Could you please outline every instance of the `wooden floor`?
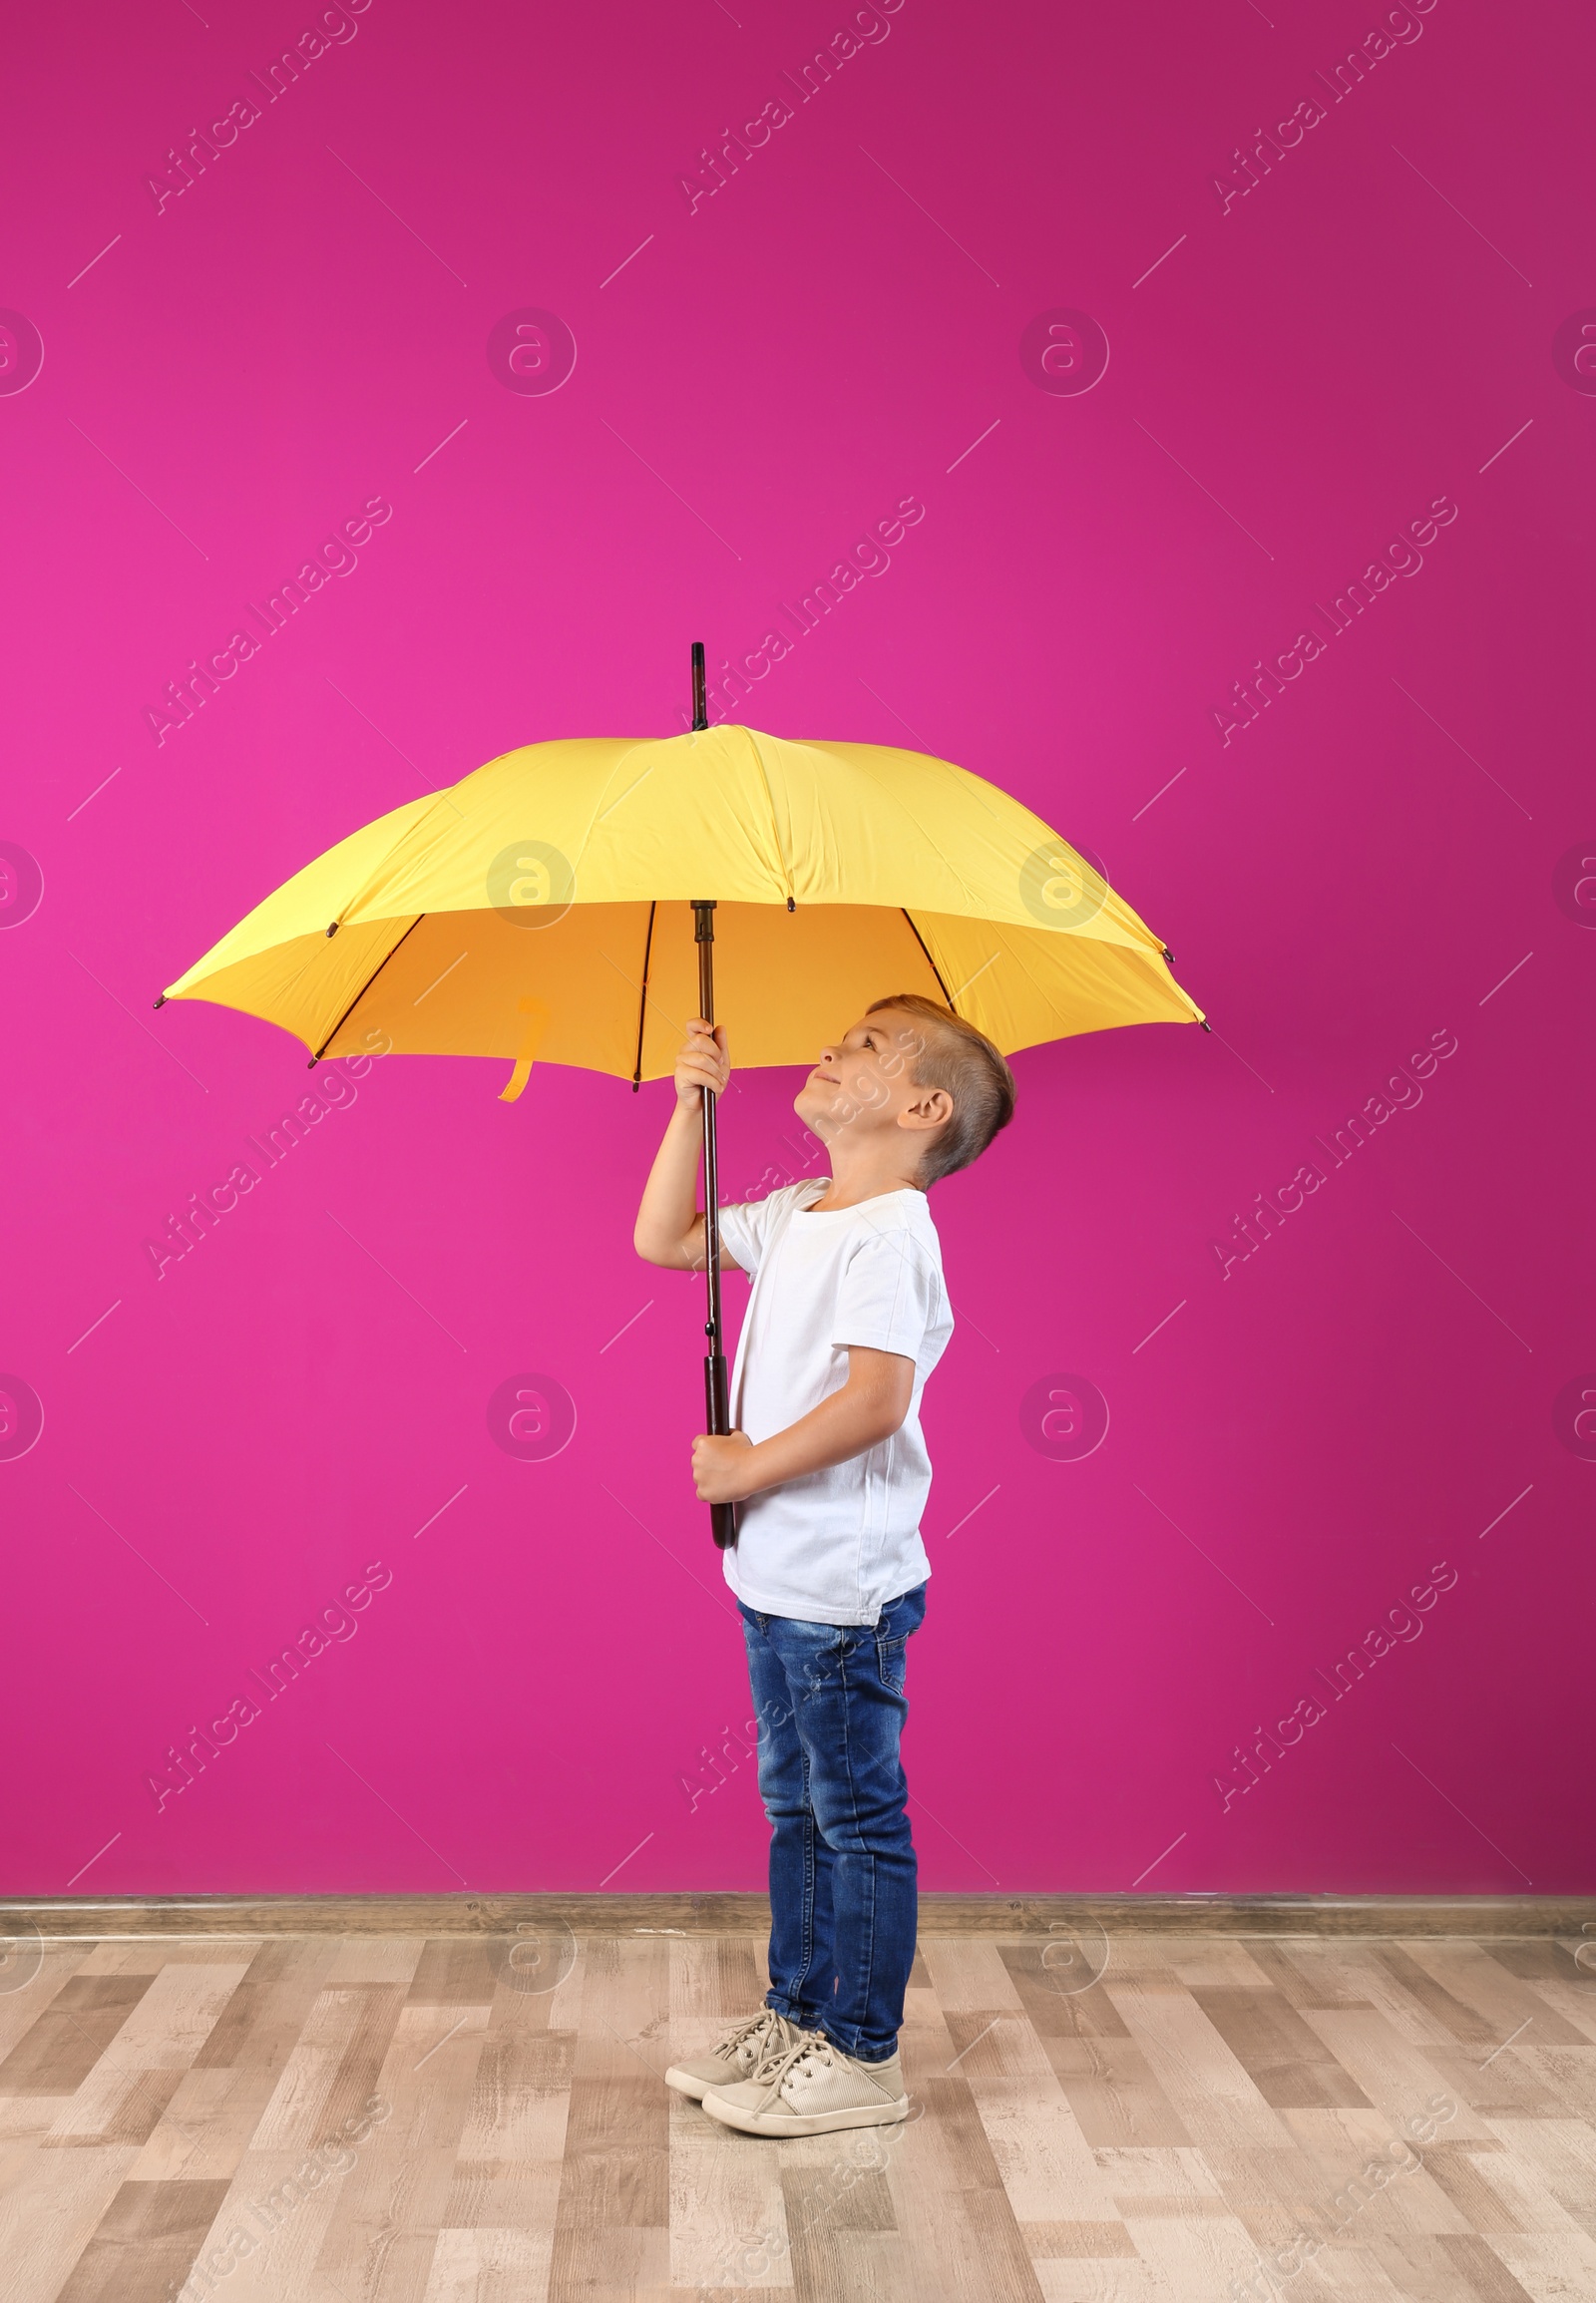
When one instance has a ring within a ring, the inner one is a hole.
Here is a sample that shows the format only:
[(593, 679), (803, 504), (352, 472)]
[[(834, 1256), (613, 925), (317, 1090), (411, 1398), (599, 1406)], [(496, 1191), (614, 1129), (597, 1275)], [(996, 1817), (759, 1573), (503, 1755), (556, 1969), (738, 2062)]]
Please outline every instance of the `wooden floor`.
[[(137, 2303), (216, 2295), (226, 2303), (607, 2303), (620, 2298), (892, 2299), (892, 2303), (1188, 2303), (1281, 2292), (1295, 2303), (1498, 2303), (1596, 2297), (1596, 1985), (1565, 1940), (1334, 1940), (1114, 1934), (1099, 1979), (1045, 1938), (923, 1938), (902, 2043), (915, 2115), (905, 2127), (779, 2143), (735, 2135), (667, 2092), (659, 2075), (763, 1998), (758, 1939), (641, 1933), (574, 1938), (507, 1959), (504, 1942), (388, 1937), (47, 1943), (36, 1975), (12, 1963), (0, 1999), (0, 2277), (6, 2303)], [(1431, 2121), (1430, 2140), (1403, 2143), (1412, 2117)]]

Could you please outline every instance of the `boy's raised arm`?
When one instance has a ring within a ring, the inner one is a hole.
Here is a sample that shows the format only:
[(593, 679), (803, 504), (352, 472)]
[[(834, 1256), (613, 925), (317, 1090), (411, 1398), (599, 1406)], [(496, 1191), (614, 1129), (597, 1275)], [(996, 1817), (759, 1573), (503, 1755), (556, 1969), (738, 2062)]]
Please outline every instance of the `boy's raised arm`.
[[(699, 1088), (707, 1087), (718, 1096), (730, 1075), (723, 1027), (711, 1028), (699, 1017), (688, 1023), (689, 1036), (678, 1055), (674, 1071), (675, 1103), (643, 1192), (634, 1229), (634, 1246), (639, 1256), (660, 1268), (701, 1271), (705, 1260), (705, 1223), (697, 1204), (697, 1181), (702, 1138)], [(721, 1268), (738, 1268), (722, 1247)]]

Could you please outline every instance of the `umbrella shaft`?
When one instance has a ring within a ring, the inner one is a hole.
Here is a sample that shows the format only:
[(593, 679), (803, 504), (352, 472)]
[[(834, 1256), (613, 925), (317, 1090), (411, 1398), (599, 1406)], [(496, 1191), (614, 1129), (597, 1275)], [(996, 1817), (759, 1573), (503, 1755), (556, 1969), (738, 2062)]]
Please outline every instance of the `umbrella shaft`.
[[(720, 1259), (716, 1098), (708, 1088), (701, 1089), (705, 1202), (706, 1302), (705, 1334), (709, 1347), (704, 1362), (707, 1429), (711, 1435), (725, 1435), (730, 1429), (725, 1355), (721, 1348)], [(699, 1010), (705, 1021), (714, 1027), (712, 900), (693, 902), (699, 973)], [(725, 1549), (736, 1541), (736, 1509), (732, 1504), (711, 1505), (712, 1536), (718, 1548)]]
[[(709, 1089), (702, 1089), (705, 1204), (706, 1299), (705, 1333), (711, 1355), (720, 1352), (721, 1312), (719, 1257), (718, 1186), (715, 1099)], [(725, 1422), (712, 1422), (709, 1427), (712, 1432), (724, 1432), (728, 1427)]]
[[(706, 1334), (711, 1354), (719, 1350), (720, 1323), (720, 1298), (716, 1098), (708, 1088), (700, 1090), (702, 1105), (707, 1303)], [(713, 1029), (714, 1016), (712, 901), (693, 902), (699, 977), (699, 1013)], [(711, 1423), (711, 1431), (723, 1431), (726, 1425)]]

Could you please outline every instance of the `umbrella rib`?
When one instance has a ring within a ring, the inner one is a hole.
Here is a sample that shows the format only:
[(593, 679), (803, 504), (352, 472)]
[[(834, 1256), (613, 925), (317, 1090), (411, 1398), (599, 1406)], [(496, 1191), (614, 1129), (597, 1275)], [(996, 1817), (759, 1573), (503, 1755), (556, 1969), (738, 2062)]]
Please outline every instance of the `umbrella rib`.
[[(871, 778), (878, 794), (898, 809), (909, 831), (919, 828), (905, 801), (894, 791), (878, 766), (866, 760), (862, 765)], [(958, 880), (974, 913), (979, 912), (979, 903), (974, 889), (951, 857), (939, 854), (939, 859)], [(960, 769), (954, 763), (940, 760), (933, 754), (901, 755), (917, 757), (943, 767), (953, 778), (962, 779), (971, 775), (970, 771)], [(848, 747), (856, 754), (890, 751), (897, 747), (859, 745)], [(826, 745), (816, 745), (815, 749), (828, 750)]]
[(639, 1088), (652, 935), (657, 901), (650, 901), (642, 968), (638, 1016), (636, 1053), (631, 1084), (635, 1093)]
[(780, 861), (787, 884), (788, 910), (794, 909), (791, 868), (782, 852), (782, 844), (777, 821), (773, 790), (758, 740), (753, 730), (744, 728), (743, 732), (747, 735), (764, 785), (769, 806), (772, 844)]
[(954, 1013), (958, 1013), (954, 998), (944, 980), (934, 959), (907, 908), (900, 907), (904, 916), (929, 964), (949, 1007)]
[(320, 1061), (326, 1049), (382, 970), (403, 943), (427, 915), (423, 913), (417, 916), (385, 956), (347, 1006), (312, 1057), (312, 1065)]
[[(348, 915), (358, 910), (380, 877), (394, 869), (395, 851), (389, 851), (373, 867), (360, 887), (345, 904), (339, 915), (340, 922)], [(434, 809), (429, 805), (409, 826), (398, 844), (401, 848), (419, 832), (431, 818)], [(422, 796), (424, 801), (435, 803), (441, 801), (447, 802), (457, 817), (464, 821), (459, 808), (453, 802), (451, 788)], [(421, 851), (419, 857), (413, 855), (407, 860), (412, 869), (444, 835), (439, 831)]]

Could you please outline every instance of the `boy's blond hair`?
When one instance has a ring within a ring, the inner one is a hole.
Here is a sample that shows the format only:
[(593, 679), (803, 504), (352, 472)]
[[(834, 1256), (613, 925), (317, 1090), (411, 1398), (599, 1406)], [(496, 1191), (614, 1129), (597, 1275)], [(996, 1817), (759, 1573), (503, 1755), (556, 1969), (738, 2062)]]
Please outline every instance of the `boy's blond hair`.
[(954, 1099), (954, 1114), (923, 1153), (918, 1178), (923, 1188), (973, 1163), (1012, 1117), (1017, 1089), (1009, 1065), (994, 1042), (950, 1007), (917, 993), (878, 998), (866, 1012), (901, 1008), (922, 1021), (909, 1073), (912, 1084), (944, 1089)]

